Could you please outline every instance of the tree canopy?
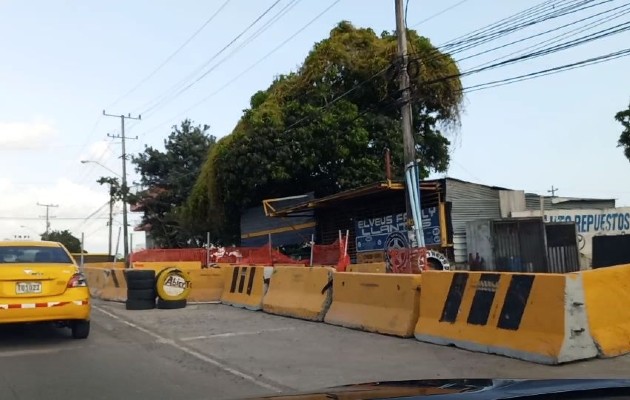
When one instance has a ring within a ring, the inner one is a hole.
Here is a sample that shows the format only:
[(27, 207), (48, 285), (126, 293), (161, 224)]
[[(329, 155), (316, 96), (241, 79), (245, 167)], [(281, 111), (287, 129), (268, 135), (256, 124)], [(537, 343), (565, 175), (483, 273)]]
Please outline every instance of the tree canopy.
[(96, 181), (101, 185), (109, 185), (109, 191), (110, 201), (116, 202), (114, 201), (122, 200), (124, 196), (123, 193), (123, 189), (120, 182), (118, 178), (114, 177), (101, 177)]
[(68, 230), (52, 230), (51, 232), (45, 233), (41, 235), (41, 240), (46, 241), (50, 241), (62, 243), (66, 247), (69, 252), (74, 253), (81, 253), (81, 243), (80, 239), (76, 237)]
[(630, 160), (630, 103), (627, 110), (620, 111), (615, 115), (615, 119), (622, 124), (623, 130), (621, 134), (618, 142), (618, 146), (623, 147), (625, 156)]
[(164, 152), (146, 145), (144, 151), (133, 157), (132, 161), (141, 178), (139, 184), (148, 189), (136, 195), (129, 197), (130, 202), (142, 202), (145, 209), (142, 223), (151, 226), (150, 234), (152, 238), (159, 247), (168, 247), (172, 248), (198, 246), (205, 241), (205, 223), (195, 223), (182, 217), (178, 209), (187, 199), (208, 154), (217, 139), (213, 136), (208, 135), (209, 125), (194, 126), (190, 120), (185, 120), (178, 126), (173, 126), (172, 132), (164, 142)]
[[(222, 138), (212, 150), (204, 165), (186, 206), (186, 213), (191, 219), (211, 221), (217, 235), (227, 241), (238, 241), (240, 213), (244, 208), (259, 204), (265, 198), (298, 194), (314, 191), (317, 196), (323, 196), (384, 179), (383, 151), (389, 147), (392, 157), (392, 170), (397, 178), (403, 175), (403, 153), (400, 123), (400, 92), (397, 77), (399, 66), (395, 33), (383, 32), (380, 36), (370, 29), (356, 28), (344, 20), (332, 30), (329, 37), (316, 44), (296, 72), (278, 76), (268, 88), (255, 93), (232, 133)], [(459, 123), (463, 97), (456, 63), (449, 55), (441, 53), (426, 39), (409, 30), (410, 68), (414, 131), (417, 151), (422, 163), (421, 173), (425, 177), (432, 171), (446, 171), (449, 161), (448, 149), (450, 142), (442, 130)]]

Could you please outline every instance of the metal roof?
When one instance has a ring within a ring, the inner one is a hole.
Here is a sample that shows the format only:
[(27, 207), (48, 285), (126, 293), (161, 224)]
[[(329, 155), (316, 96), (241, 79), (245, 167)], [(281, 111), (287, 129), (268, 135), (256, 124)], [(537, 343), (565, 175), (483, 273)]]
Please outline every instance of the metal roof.
[[(378, 182), (317, 199), (313, 199), (302, 202), (287, 207), (276, 209), (271, 203), (284, 200), (286, 198), (263, 200), (263, 205), (266, 215), (272, 217), (281, 217), (293, 215), (302, 212), (309, 211), (315, 208), (319, 208), (333, 205), (339, 202), (352, 199), (392, 190), (400, 191), (405, 189), (405, 185), (399, 181), (386, 181), (382, 182)], [(421, 182), (420, 186), (422, 190), (437, 190), (440, 185), (436, 180), (435, 182)]]

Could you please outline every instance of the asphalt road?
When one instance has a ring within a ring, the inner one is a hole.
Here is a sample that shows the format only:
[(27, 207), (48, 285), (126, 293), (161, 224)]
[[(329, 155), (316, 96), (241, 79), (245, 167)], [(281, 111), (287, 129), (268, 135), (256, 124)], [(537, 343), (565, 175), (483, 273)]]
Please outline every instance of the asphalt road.
[(449, 347), (438, 346), (315, 323), (280, 317), (218, 305), (192, 305), (183, 310), (126, 311), (122, 304), (96, 302), (93, 311), (92, 334), (86, 341), (69, 339), (69, 331), (48, 326), (0, 326), (0, 386), (3, 399), (40, 399), (44, 398), (85, 399), (235, 399), (292, 390), (308, 390), (344, 384), (381, 380), (407, 379), (500, 377), (505, 378), (602, 377), (630, 377), (630, 357), (588, 361), (559, 366), (542, 366), (502, 357), (469, 352)]

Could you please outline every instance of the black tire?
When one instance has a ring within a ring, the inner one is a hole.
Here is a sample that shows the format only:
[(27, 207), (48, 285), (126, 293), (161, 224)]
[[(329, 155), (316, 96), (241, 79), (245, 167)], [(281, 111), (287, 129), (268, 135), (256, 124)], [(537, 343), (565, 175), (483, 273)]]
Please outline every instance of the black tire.
[(133, 280), (127, 281), (127, 286), (129, 290), (137, 290), (154, 289), (155, 287), (155, 279), (141, 279), (135, 280), (131, 279)]
[(185, 308), (187, 304), (187, 300), (173, 300), (175, 301), (164, 300), (160, 298), (158, 298), (157, 303), (157, 308), (160, 309), (180, 309)]
[(155, 300), (143, 300), (127, 299), (125, 306), (127, 310), (147, 310), (154, 309), (155, 307)]
[(81, 320), (79, 321), (73, 321), (70, 325), (73, 339), (85, 339), (89, 336), (90, 330), (90, 320)]
[(157, 296), (156, 292), (154, 288), (150, 288), (152, 289), (142, 289), (132, 290), (128, 289), (127, 292), (127, 299), (136, 300), (150, 300), (154, 301)]
[(188, 296), (190, 289), (189, 285), (180, 296), (170, 296), (164, 292), (164, 290), (158, 286), (164, 283), (161, 278), (164, 273), (168, 274), (174, 272), (179, 274), (183, 277), (187, 275), (186, 273), (174, 267), (166, 268), (162, 270), (157, 274), (156, 279), (156, 287), (157, 297), (162, 300), (167, 301), (180, 301), (185, 300)]
[(131, 269), (127, 269), (123, 271), (127, 282), (134, 280), (133, 281), (143, 280), (148, 279), (155, 280), (156, 274), (154, 270), (141, 270)]

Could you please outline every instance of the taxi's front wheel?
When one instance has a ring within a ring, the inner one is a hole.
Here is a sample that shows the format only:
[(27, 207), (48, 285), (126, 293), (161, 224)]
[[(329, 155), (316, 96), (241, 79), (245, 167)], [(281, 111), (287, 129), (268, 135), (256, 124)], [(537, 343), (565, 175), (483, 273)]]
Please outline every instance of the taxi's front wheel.
[(84, 321), (73, 321), (71, 324), (72, 337), (75, 339), (85, 339), (89, 336), (90, 328), (90, 323), (89, 319)]

